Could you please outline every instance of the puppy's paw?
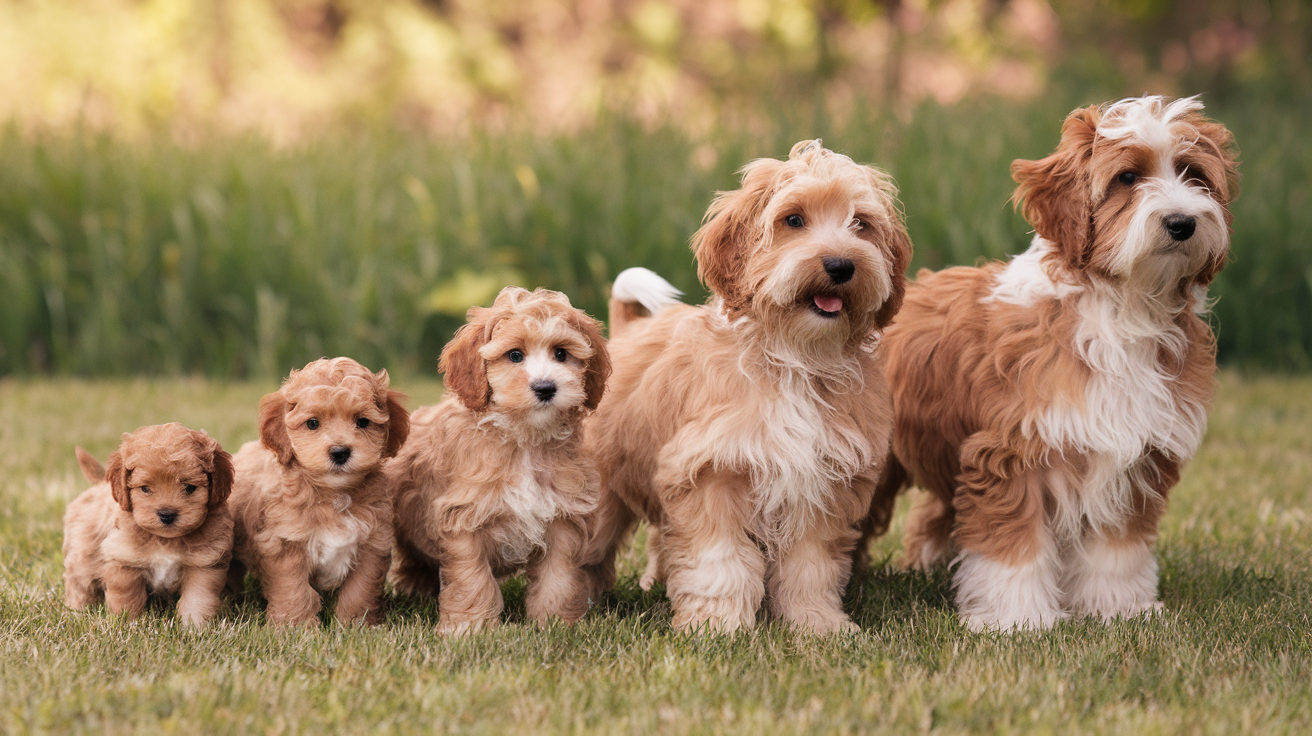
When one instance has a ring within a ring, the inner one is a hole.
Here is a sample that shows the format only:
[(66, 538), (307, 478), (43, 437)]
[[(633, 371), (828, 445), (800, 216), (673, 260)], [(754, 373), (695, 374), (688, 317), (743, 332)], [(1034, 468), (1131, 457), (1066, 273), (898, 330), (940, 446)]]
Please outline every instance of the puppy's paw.
[(852, 634), (860, 632), (860, 627), (849, 619), (845, 614), (832, 615), (821, 612), (815, 612), (797, 617), (791, 617), (784, 619), (795, 631), (821, 636), (836, 634)]
[(682, 631), (718, 634), (726, 634), (754, 628), (756, 622), (754, 610), (748, 611), (745, 607), (723, 598), (683, 595), (675, 603), (675, 614), (671, 625)]
[(1057, 610), (1043, 611), (1020, 617), (1005, 616), (994, 613), (980, 613), (962, 614), (962, 623), (974, 633), (990, 632), (1039, 631), (1050, 629), (1058, 622), (1069, 617), (1067, 613)]
[(457, 638), (473, 635), (498, 627), (500, 623), (499, 617), (490, 619), (458, 620), (441, 619), (437, 627), (437, 634), (442, 637)]
[(1100, 616), (1105, 623), (1112, 623), (1121, 619), (1151, 619), (1165, 612), (1164, 604), (1159, 600), (1134, 602), (1126, 605), (1119, 610), (1108, 612), (1099, 612), (1095, 615)]

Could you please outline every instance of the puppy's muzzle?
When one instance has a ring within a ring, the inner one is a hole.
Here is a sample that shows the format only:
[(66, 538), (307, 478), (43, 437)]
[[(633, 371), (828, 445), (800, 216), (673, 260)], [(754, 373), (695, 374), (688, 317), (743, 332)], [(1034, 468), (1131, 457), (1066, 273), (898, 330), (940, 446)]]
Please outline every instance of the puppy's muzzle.
[(544, 403), (549, 403), (557, 392), (557, 386), (554, 381), (542, 379), (531, 382), (530, 387), (538, 400)]
[(171, 526), (177, 519), (179, 515), (179, 511), (172, 509), (162, 509), (157, 511), (157, 516), (160, 522), (166, 526)]
[(1178, 214), (1171, 214), (1163, 218), (1163, 226), (1173, 240), (1178, 242), (1188, 240), (1194, 234), (1196, 227), (1196, 218), (1190, 215)]
[(344, 446), (331, 446), (328, 453), (333, 463), (339, 466), (345, 465), (349, 460), (352, 452), (350, 447)]

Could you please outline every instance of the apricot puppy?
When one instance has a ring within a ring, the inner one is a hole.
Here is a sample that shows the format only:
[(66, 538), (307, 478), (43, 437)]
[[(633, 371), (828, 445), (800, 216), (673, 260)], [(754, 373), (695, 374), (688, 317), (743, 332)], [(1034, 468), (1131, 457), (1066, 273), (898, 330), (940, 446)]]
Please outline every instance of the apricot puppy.
[(630, 269), (616, 277), (610, 307), (611, 348), (616, 368), (610, 391), (586, 427), (588, 446), (595, 452), (604, 483), (587, 560), (599, 589), (615, 583), (615, 552), (639, 518), (653, 527), (652, 561), (643, 585), (665, 578), (677, 628), (727, 632), (754, 626), (763, 601), (776, 618), (802, 631), (821, 634), (855, 630), (841, 603), (859, 533), (890, 445), (892, 415), (879, 336), (901, 304), (910, 245), (887, 175), (810, 141), (797, 143), (786, 161), (759, 158), (742, 169), (742, 188), (718, 195), (693, 241), (700, 279), (714, 294), (701, 306), (678, 304), (671, 286), (651, 271)]
[(392, 503), (381, 471), (383, 460), (395, 456), (409, 434), (409, 417), (399, 393), (390, 389), (386, 370), (374, 373), (352, 359), (341, 357), (314, 361), (301, 370), (293, 370), (279, 391), (265, 395), (260, 404), (260, 441), (245, 443), (234, 459), (238, 475), (231, 502), (236, 521), (233, 583), (239, 583), (247, 567), (259, 580), (268, 603), (268, 618), (274, 624), (314, 624), (321, 606), (321, 593), (338, 591), (335, 616), (340, 621), (364, 620), (371, 625), (381, 621), (379, 603), (392, 545)]
[(226, 502), (233, 483), (232, 459), (211, 436), (176, 423), (143, 427), (122, 436), (120, 447), (111, 454), (107, 470), (80, 447), (75, 450), (84, 474), (94, 485), (69, 503), (64, 519), (65, 603), (79, 610), (95, 602), (103, 592), (109, 611), (135, 617), (143, 611), (149, 594), (180, 594), (177, 613), (184, 624), (201, 627), (216, 613), (231, 556), (233, 522)]
[(498, 624), (503, 604), (497, 577), (528, 569), (527, 616), (541, 624), (553, 616), (572, 623), (588, 610), (588, 588), (579, 557), (585, 543), (585, 518), (595, 507), (600, 479), (578, 433), (581, 420), (599, 402), (611, 367), (598, 322), (576, 308), (559, 292), (506, 287), (491, 308), (470, 308), (469, 319), (443, 351), (440, 364), (451, 396), (439, 404), (415, 411), (413, 439), (387, 467), (395, 491), (397, 562), (391, 579), (399, 592), (438, 595), (440, 612), (439, 633), (449, 635), (473, 633)]

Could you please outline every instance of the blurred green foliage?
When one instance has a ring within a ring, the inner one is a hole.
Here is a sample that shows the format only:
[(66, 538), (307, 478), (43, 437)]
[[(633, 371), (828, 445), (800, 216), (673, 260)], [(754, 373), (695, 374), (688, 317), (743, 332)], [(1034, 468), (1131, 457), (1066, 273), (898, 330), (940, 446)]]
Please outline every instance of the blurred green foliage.
[[(609, 280), (628, 265), (651, 266), (697, 300), (702, 294), (687, 244), (715, 190), (735, 187), (735, 169), (755, 156), (782, 156), (797, 139), (820, 136), (828, 146), (891, 171), (899, 184), (915, 252), (913, 270), (1004, 257), (1027, 247), (1029, 227), (1010, 207), (1009, 161), (1043, 156), (1055, 146), (1064, 114), (1083, 100), (1054, 96), (1023, 104), (980, 96), (946, 108), (927, 101), (906, 118), (864, 108), (837, 120), (820, 107), (797, 104), (751, 126), (727, 124), (696, 138), (672, 124), (653, 126), (613, 115), (577, 132), (431, 136), (393, 131), (329, 134), (282, 149), (257, 138), (225, 136), (187, 147), (162, 138), (125, 142), (96, 133), (25, 136), (10, 128), (0, 140), (0, 373), (278, 375), (321, 355), (351, 355), (371, 366), (427, 373), (469, 304), (487, 303), (504, 282), (558, 289), (594, 315), (603, 315)], [(1307, 233), (1312, 232), (1312, 154), (1306, 139), (1307, 106), (1258, 96), (1207, 111), (1233, 129), (1242, 150), (1243, 189), (1234, 211), (1233, 261), (1211, 290), (1223, 362), (1300, 371), (1312, 363), (1312, 259)]]
[(715, 190), (735, 187), (735, 169), (755, 156), (783, 156), (795, 140), (813, 137), (897, 177), (919, 268), (1004, 257), (1026, 248), (1029, 227), (1008, 207), (1010, 160), (1043, 156), (1056, 145), (1061, 119), (1071, 108), (1140, 93), (1202, 94), (1211, 115), (1232, 127), (1242, 150), (1244, 183), (1235, 213), (1234, 260), (1211, 290), (1222, 361), (1283, 371), (1312, 369), (1312, 204), (1309, 200), (1312, 8), (1301, 0), (558, 0), (42, 0), (0, 0), (0, 67), (24, 70), (0, 80), (0, 228), (0, 373), (261, 375), (273, 377), (320, 355), (350, 354), (372, 366), (426, 372), (471, 303), (487, 303), (503, 283), (553, 287), (600, 316), (610, 279), (625, 266), (644, 265), (662, 272), (694, 299), (701, 296), (687, 244)]

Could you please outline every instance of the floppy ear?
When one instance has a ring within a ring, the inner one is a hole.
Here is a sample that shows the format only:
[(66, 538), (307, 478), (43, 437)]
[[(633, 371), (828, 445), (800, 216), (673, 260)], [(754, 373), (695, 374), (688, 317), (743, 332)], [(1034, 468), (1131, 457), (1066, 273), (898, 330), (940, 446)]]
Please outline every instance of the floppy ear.
[(730, 312), (742, 311), (749, 306), (752, 296), (744, 291), (742, 278), (746, 262), (753, 248), (764, 236), (764, 224), (759, 221), (773, 191), (775, 176), (784, 163), (774, 159), (757, 159), (743, 168), (742, 185), (738, 190), (719, 193), (708, 209), (701, 228), (693, 235), (692, 246), (698, 265), (698, 277), (705, 286), (721, 298)]
[(1012, 197), (1013, 202), (1039, 235), (1050, 242), (1071, 268), (1078, 269), (1087, 264), (1092, 224), (1091, 188), (1088, 171), (1099, 115), (1097, 106), (1074, 110), (1065, 120), (1062, 130), (1062, 140), (1054, 153), (1038, 161), (1016, 159), (1011, 166), (1011, 173), (1018, 186)]
[[(395, 457), (406, 441), (410, 431), (409, 413), (401, 402), (407, 397), (398, 391), (386, 390), (385, 404), (388, 415), (388, 436), (383, 458)], [(380, 372), (386, 386), (386, 370)]]
[(207, 435), (202, 434), (199, 439), (201, 446), (201, 452), (205, 454), (206, 458), (204, 462), (210, 483), (209, 488), (208, 508), (213, 509), (225, 503), (229, 496), (235, 479), (235, 472), (231, 455), (223, 449), (217, 441)]
[(110, 484), (113, 499), (118, 503), (123, 510), (131, 512), (132, 506), (126, 474), (122, 458), (121, 449), (113, 452), (109, 457), (104, 480)]
[(889, 255), (891, 289), (888, 297), (875, 316), (876, 327), (882, 329), (888, 325), (900, 309), (904, 298), (906, 285), (906, 271), (910, 262), (912, 251), (912, 245), (904, 225), (894, 210), (890, 210), (890, 218), (886, 224), (882, 242)]
[(587, 361), (584, 382), (586, 396), (584, 406), (588, 410), (596, 409), (603, 395), (606, 383), (612, 371), (606, 339), (602, 335), (600, 322), (579, 309), (573, 309), (569, 320), (572, 326), (583, 335), (593, 351), (593, 356)]
[(261, 399), (259, 407), (259, 425), (261, 442), (268, 449), (274, 453), (282, 465), (291, 466), (295, 461), (294, 450), (286, 430), (285, 419), (288, 403), (280, 392), (274, 392), (266, 395)]
[(486, 309), (475, 307), (468, 311), (469, 322), (458, 330), (453, 339), (444, 347), (439, 360), (439, 369), (444, 375), (445, 387), (454, 392), (468, 410), (479, 412), (486, 410), (491, 398), (491, 387), (487, 378), (485, 360), (479, 352), (486, 340)]
[[(1204, 153), (1200, 161), (1211, 187), (1211, 195), (1222, 207), (1227, 229), (1232, 229), (1232, 216), (1229, 206), (1238, 196), (1240, 180), (1236, 147), (1233, 134), (1223, 125), (1199, 116), (1188, 121), (1196, 126), (1199, 136), (1195, 144)], [(1194, 282), (1205, 286), (1211, 283), (1217, 274), (1225, 265), (1229, 252), (1224, 252), (1216, 255), (1195, 278)]]

